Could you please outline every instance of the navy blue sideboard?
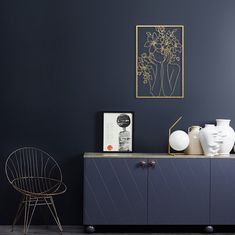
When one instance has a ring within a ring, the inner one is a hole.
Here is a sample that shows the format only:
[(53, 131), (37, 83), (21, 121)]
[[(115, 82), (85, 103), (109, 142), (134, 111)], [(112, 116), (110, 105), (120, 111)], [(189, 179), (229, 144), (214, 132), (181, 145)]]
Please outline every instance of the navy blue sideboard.
[(180, 155), (172, 156), (164, 154), (119, 153), (84, 153), (84, 225), (94, 230), (94, 225), (200, 225), (235, 224), (235, 156), (220, 157), (212, 158), (201, 156)]
[(235, 154), (234, 158), (229, 159), (229, 158), (224, 159), (222, 158), (215, 159), (211, 159), (211, 201), (211, 217), (210, 215), (211, 224), (216, 225), (235, 225)]

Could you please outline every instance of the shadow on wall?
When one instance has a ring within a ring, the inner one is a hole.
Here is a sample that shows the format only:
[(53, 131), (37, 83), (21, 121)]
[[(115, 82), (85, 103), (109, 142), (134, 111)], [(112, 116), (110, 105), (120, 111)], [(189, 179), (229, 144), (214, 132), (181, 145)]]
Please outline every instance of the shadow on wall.
[(97, 112), (95, 122), (96, 120), (95, 127), (96, 125), (95, 141), (95, 151), (98, 152), (102, 152), (103, 150), (103, 146), (102, 148), (103, 144), (103, 112)]
[[(80, 153), (82, 154), (72, 156), (62, 164), (61, 163), (61, 167), (63, 174), (63, 180), (67, 186), (67, 192), (62, 196), (58, 196), (55, 202), (56, 202), (58, 209), (58, 213), (61, 218), (61, 222), (62, 224), (71, 225), (71, 209), (69, 205), (73, 204), (73, 216), (75, 223), (75, 225), (80, 224), (82, 224), (83, 212), (83, 163), (84, 165), (83, 157), (83, 153)], [(75, 166), (73, 167), (70, 166)], [(74, 193), (71, 192), (76, 192)]]

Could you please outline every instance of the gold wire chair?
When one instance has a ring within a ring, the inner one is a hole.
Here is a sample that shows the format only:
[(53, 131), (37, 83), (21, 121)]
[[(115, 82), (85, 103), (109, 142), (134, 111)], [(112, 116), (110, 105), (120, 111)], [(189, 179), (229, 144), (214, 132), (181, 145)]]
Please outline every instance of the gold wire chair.
[(53, 217), (61, 232), (63, 231), (56, 209), (55, 204), (53, 200), (53, 196), (61, 194), (65, 192), (67, 188), (65, 184), (62, 181), (62, 173), (60, 168), (56, 161), (47, 153), (37, 148), (29, 147), (25, 147), (16, 150), (10, 154), (6, 161), (5, 166), (5, 170), (7, 178), (10, 183), (16, 190), (22, 194), (22, 199), (19, 206), (12, 226), (12, 231), (21, 214), (24, 208), (24, 234), (27, 234), (36, 206), (46, 205), (49, 209)]

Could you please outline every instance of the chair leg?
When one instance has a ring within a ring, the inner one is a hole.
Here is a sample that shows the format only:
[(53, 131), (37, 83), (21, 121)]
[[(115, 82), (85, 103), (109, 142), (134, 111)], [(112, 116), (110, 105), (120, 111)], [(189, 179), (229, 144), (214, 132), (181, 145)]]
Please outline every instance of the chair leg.
[[(37, 205), (38, 200), (37, 198), (32, 200), (32, 198), (26, 196), (25, 201), (25, 207), (24, 224), (24, 234), (27, 234), (29, 228), (34, 212)], [(31, 209), (32, 206), (32, 211)]]
[(12, 225), (12, 230), (11, 231), (13, 232), (15, 224), (16, 224), (20, 216), (21, 215), (24, 208), (24, 201), (25, 197), (23, 196), (21, 201), (20, 202), (17, 212)]
[[(45, 201), (55, 221), (58, 226), (58, 227), (61, 233), (63, 230), (63, 229), (60, 222), (56, 209), (52, 196), (48, 197), (50, 198), (44, 198)], [(49, 199), (49, 201), (46, 200)]]

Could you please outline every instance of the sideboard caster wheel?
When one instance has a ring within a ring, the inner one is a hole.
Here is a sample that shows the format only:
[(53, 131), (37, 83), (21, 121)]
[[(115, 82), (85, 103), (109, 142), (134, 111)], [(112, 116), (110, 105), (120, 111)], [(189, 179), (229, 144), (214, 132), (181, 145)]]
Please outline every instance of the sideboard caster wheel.
[(93, 226), (86, 226), (85, 231), (88, 233), (94, 233), (95, 231), (95, 227)]
[(208, 233), (213, 233), (214, 229), (213, 226), (206, 226), (205, 228), (205, 232)]

